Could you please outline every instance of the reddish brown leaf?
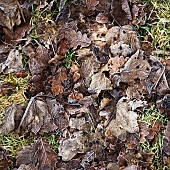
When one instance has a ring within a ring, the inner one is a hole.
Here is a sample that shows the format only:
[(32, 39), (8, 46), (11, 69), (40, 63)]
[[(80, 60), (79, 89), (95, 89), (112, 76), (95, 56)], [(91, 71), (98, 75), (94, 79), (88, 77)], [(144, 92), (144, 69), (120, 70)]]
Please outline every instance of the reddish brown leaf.
[(86, 0), (86, 6), (89, 11), (94, 11), (97, 4), (98, 6), (99, 2), (100, 1), (95, 0)]
[(54, 95), (57, 95), (63, 92), (64, 90), (64, 88), (62, 84), (68, 79), (67, 75), (67, 71), (65, 67), (60, 67), (57, 71), (55, 76), (53, 77), (52, 84), (52, 91)]

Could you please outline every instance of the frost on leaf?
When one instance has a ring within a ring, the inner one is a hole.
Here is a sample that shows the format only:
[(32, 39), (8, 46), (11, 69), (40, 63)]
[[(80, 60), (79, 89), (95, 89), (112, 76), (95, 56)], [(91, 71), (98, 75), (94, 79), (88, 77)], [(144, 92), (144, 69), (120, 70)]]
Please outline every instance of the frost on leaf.
[(135, 133), (139, 131), (139, 125), (138, 127), (137, 117), (138, 117), (136, 113), (135, 112), (130, 110), (130, 105), (129, 107), (128, 99), (124, 97), (122, 97), (118, 102), (116, 106), (117, 110), (116, 111), (116, 119), (111, 120), (111, 121), (107, 128), (106, 129), (106, 135), (109, 139), (110, 135), (115, 136), (121, 139), (121, 140), (125, 140), (126, 138), (126, 132), (133, 133)]
[(97, 93), (97, 95), (103, 90), (111, 90), (112, 88), (110, 80), (106, 77), (104, 73), (100, 72), (97, 73), (92, 76), (92, 80), (89, 88), (88, 89), (89, 92), (93, 93)]

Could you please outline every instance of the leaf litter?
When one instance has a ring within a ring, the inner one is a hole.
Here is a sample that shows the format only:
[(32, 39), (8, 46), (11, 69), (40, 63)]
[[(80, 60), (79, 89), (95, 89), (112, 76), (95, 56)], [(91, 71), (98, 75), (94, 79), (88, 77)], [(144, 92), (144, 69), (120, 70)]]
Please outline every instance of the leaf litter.
[[(11, 43), (8, 51), (2, 49), (0, 55), (3, 59), (0, 63), (0, 70), (1, 74), (17, 73), (28, 69), (32, 78), (29, 81), (31, 85), (25, 97), (28, 101), (27, 106), (18, 104), (14, 104), (5, 108), (3, 122), (1, 126), (1, 131), (2, 135), (6, 135), (12, 131), (29, 139), (32, 138), (37, 141), (32, 143), (17, 153), (15, 170), (36, 169), (86, 169), (123, 169), (127, 170), (134, 169), (151, 169), (157, 167), (157, 154), (160, 154), (160, 159), (168, 167), (166, 160), (170, 159), (170, 154), (169, 147), (170, 143), (169, 130), (169, 85), (167, 79), (167, 74), (169, 70), (168, 60), (161, 61), (154, 56), (148, 55), (147, 51), (141, 50), (141, 44), (139, 36), (135, 29), (133, 24), (143, 24), (144, 10), (138, 1), (130, 1), (126, 0), (120, 1), (110, 0), (104, 1), (91, 0), (81, 1), (62, 1), (58, 4), (54, 1), (40, 1), (30, 2), (10, 1), (8, 5), (6, 1), (2, 1), (0, 4), (2, 6), (1, 13), (3, 13), (0, 25), (2, 32), (1, 42), (8, 44)], [(155, 104), (157, 103), (159, 112), (168, 120), (168, 122), (163, 122), (156, 120), (153, 124), (149, 123), (145, 113), (146, 109)], [(52, 148), (52, 144), (46, 138), (57, 133), (56, 140), (60, 142), (56, 153)], [(157, 140), (163, 140), (156, 153), (146, 147), (147, 142), (153, 145), (157, 144)], [(8, 158), (0, 160), (4, 168), (8, 169)], [(72, 50), (76, 54), (74, 61), (69, 55), (68, 50)], [(4, 95), (11, 95), (2, 87), (1, 93)], [(70, 63), (66, 68), (66, 63), (69, 58)], [(162, 138), (160, 139), (158, 133), (163, 134)], [(19, 49), (16, 45), (23, 46)], [(1, 152), (6, 152), (3, 147)], [(34, 14), (31, 14), (31, 7)], [(11, 87), (15, 92), (15, 87)], [(9, 13), (10, 9), (13, 13)]]

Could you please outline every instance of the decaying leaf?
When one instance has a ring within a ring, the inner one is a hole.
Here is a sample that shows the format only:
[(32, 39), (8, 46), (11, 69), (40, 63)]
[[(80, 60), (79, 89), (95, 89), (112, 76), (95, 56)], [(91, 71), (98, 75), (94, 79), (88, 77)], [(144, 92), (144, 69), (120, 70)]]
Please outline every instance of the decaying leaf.
[(13, 84), (9, 82), (2, 81), (1, 83), (0, 81), (0, 94), (4, 96), (4, 95), (8, 95), (9, 96), (14, 92), (16, 91), (16, 86)]
[(20, 165), (18, 169), (14, 168), (13, 170), (38, 170), (34, 165), (30, 164), (27, 165), (23, 164), (21, 165)]
[(87, 34), (83, 34), (79, 31), (77, 32), (73, 30), (69, 33), (69, 38), (68, 38), (69, 40), (70, 48), (76, 49), (79, 45), (82, 49), (83, 47), (87, 47), (91, 44), (91, 40), (87, 37)]
[[(50, 148), (49, 144), (45, 141), (44, 141), (40, 138), (36, 143), (31, 146), (27, 146), (25, 149), (18, 152), (17, 161), (17, 166), (21, 166), (18, 168), (26, 168), (23, 170), (28, 170), (30, 167), (34, 168), (29, 170), (34, 170), (35, 167), (35, 170), (42, 169), (47, 169), (54, 170), (56, 166), (57, 160), (57, 154)], [(26, 169), (27, 167), (28, 169)]]
[(20, 50), (11, 50), (6, 61), (0, 64), (0, 73), (8, 74), (11, 73), (20, 71), (24, 70), (22, 62), (22, 54), (18, 51)]
[(106, 135), (109, 139), (110, 135), (113, 135), (121, 139), (121, 140), (125, 140), (126, 138), (126, 132), (133, 133), (135, 133), (139, 131), (139, 127), (137, 121), (137, 117), (138, 117), (136, 113), (130, 109), (129, 102), (127, 98), (123, 97), (118, 101), (118, 102), (116, 106), (117, 110), (116, 111), (116, 119), (111, 120), (111, 121), (107, 128), (106, 129)]
[(163, 140), (163, 151), (168, 155), (170, 155), (170, 122), (169, 120), (166, 128), (165, 136)]
[(59, 148), (59, 154), (57, 155), (61, 156), (63, 161), (68, 161), (72, 159), (76, 154), (77, 156), (77, 153), (84, 153), (85, 151), (83, 140), (82, 141), (81, 137), (77, 137), (79, 138), (74, 138), (64, 139), (59, 142), (61, 142)]
[(43, 128), (45, 132), (53, 131), (53, 130), (57, 129), (61, 130), (65, 129), (68, 125), (68, 118), (66, 114), (63, 106), (58, 102), (54, 99), (46, 99), (47, 101), (48, 107), (50, 112), (49, 119), (51, 121), (50, 125), (48, 121), (44, 120), (46, 123), (45, 122)]
[(36, 157), (38, 161), (38, 166), (37, 164), (38, 169), (43, 169), (45, 168), (53, 170), (55, 169), (57, 161), (57, 154), (52, 150), (47, 142), (42, 140), (43, 139), (39, 139), (35, 145), (35, 151), (36, 149), (35, 156)]
[(94, 0), (86, 0), (86, 4), (87, 10), (92, 11), (94, 11), (97, 4), (98, 6), (99, 2), (100, 1)]
[(118, 57), (117, 55), (116, 57), (112, 58), (109, 59), (107, 64), (101, 69), (104, 71), (109, 71), (109, 74), (112, 75), (116, 73), (117, 72), (119, 72), (120, 68), (122, 68), (124, 65), (126, 61), (126, 59), (122, 56)]
[(6, 107), (4, 112), (4, 116), (3, 123), (1, 131), (3, 134), (7, 134), (8, 133), (16, 128), (17, 128), (17, 124), (21, 117), (23, 113), (22, 107), (21, 105), (13, 104), (13, 105)]
[(99, 23), (103, 23), (101, 24), (108, 23), (109, 22), (108, 15), (104, 13), (99, 13), (96, 18), (96, 21)]
[(132, 87), (136, 90), (130, 90), (132, 91), (130, 92), (134, 94), (129, 94), (131, 96), (135, 96), (134, 93), (135, 91), (135, 93), (139, 92), (141, 94), (150, 94), (157, 91), (158, 95), (162, 95), (166, 93), (166, 92), (169, 88), (167, 83), (164, 71), (164, 67), (162, 65), (159, 61), (159, 60), (152, 56), (146, 57), (142, 51), (138, 50), (126, 63), (123, 70), (121, 72), (121, 82), (124, 82), (131, 86), (128, 87)]
[(89, 92), (93, 93), (97, 93), (98, 96), (99, 94), (102, 90), (111, 90), (112, 88), (110, 80), (106, 77), (104, 73), (100, 72), (97, 73), (92, 76), (92, 80), (89, 88), (88, 89)]
[(27, 128), (34, 133), (37, 134), (40, 130), (44, 123), (44, 118), (49, 114), (46, 102), (45, 102), (41, 99), (40, 99), (33, 97), (30, 101), (24, 113), (20, 123), (19, 128), (21, 128), (21, 127), (25, 129)]
[(37, 158), (35, 156), (35, 149), (34, 145), (30, 146), (26, 146), (25, 149), (22, 150), (17, 153), (17, 159), (16, 163), (18, 167), (19, 166), (23, 164), (27, 165), (32, 164), (36, 164), (37, 160)]
[(10, 167), (12, 162), (11, 161), (9, 157), (8, 158), (7, 153), (2, 150), (1, 152), (0, 150), (0, 169), (2, 170), (6, 170)]
[[(29, 61), (29, 68), (32, 75), (32, 76), (35, 75), (42, 74), (45, 68), (47, 67), (48, 63), (48, 62), (50, 59), (48, 51), (48, 49), (44, 48), (46, 47), (40, 46), (36, 49), (36, 53), (34, 57), (34, 54), (33, 56), (29, 56), (31, 57)], [(31, 50), (32, 52), (31, 46), (29, 50)]]
[(17, 1), (13, 0), (1, 0), (0, 5), (1, 8), (0, 13), (0, 24), (1, 26), (6, 27), (11, 30), (13, 30), (14, 25), (19, 25), (21, 22), (20, 10), (19, 12), (18, 7)]

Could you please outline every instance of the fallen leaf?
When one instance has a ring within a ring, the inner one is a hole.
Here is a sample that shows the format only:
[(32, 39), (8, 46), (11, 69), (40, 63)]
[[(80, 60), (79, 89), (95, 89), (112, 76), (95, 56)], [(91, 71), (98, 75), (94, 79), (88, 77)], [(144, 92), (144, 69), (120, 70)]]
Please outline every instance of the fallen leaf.
[(64, 139), (60, 141), (60, 145), (58, 149), (59, 149), (59, 154), (57, 155), (61, 156), (63, 161), (68, 161), (70, 160), (79, 153), (83, 153), (85, 152), (84, 143), (83, 145), (82, 140), (79, 136), (79, 138), (74, 138)]
[(13, 93), (16, 92), (16, 86), (13, 84), (9, 82), (5, 82), (4, 81), (0, 82), (0, 94), (4, 96), (5, 95), (9, 96)]
[(127, 2), (127, 0), (125, 0), (121, 1), (113, 0), (111, 6), (111, 14), (113, 17), (115, 21), (116, 19), (116, 23), (120, 25), (124, 25), (128, 23), (129, 10), (129, 6)]
[(99, 13), (96, 17), (96, 22), (103, 24), (108, 23), (109, 22), (108, 15), (104, 13)]
[(125, 170), (138, 170), (140, 168), (136, 165), (131, 165), (127, 167), (126, 166)]
[(131, 12), (130, 9), (129, 5), (128, 0), (122, 0), (122, 10), (126, 13), (126, 17), (128, 20), (132, 20)]
[(67, 39), (69, 42), (69, 47), (75, 49), (79, 46), (82, 48), (84, 47), (88, 47), (91, 43), (91, 41), (87, 36), (87, 34), (83, 34), (79, 31), (77, 32), (74, 30), (72, 30), (69, 34), (67, 38)]
[(8, 133), (17, 128), (18, 125), (17, 124), (20, 120), (22, 116), (23, 112), (22, 108), (23, 109), (24, 108), (20, 105), (14, 104), (13, 105), (6, 107), (4, 111), (3, 125), (2, 126), (1, 131), (4, 135)]
[(0, 73), (2, 73), (7, 74), (16, 72), (24, 70), (24, 68), (22, 62), (22, 54), (18, 51), (20, 50), (11, 50), (8, 56), (6, 61), (0, 64)]
[(10, 30), (6, 28), (3, 28), (3, 33), (5, 34), (4, 38), (6, 43), (15, 45), (21, 42), (23, 37), (24, 37), (29, 29), (29, 25), (27, 24), (23, 24), (19, 26), (15, 29), (15, 31)]
[(140, 137), (140, 143), (144, 143), (146, 141), (146, 137), (149, 133), (149, 129), (147, 123), (143, 121), (138, 121), (139, 127), (140, 131), (139, 129)]
[(92, 11), (94, 11), (97, 4), (98, 6), (99, 2), (100, 1), (94, 0), (87, 0), (85, 1), (86, 3), (87, 10)]
[(57, 158), (57, 154), (52, 150), (47, 142), (42, 140), (43, 139), (40, 139), (36, 142), (35, 147), (35, 151), (36, 149), (35, 156), (36, 158), (37, 156), (38, 164), (38, 169), (49, 169), (54, 170), (56, 168)]
[[(135, 91), (140, 93), (141, 94), (150, 95), (155, 92), (157, 92), (158, 96), (161, 95), (161, 96), (166, 93), (166, 92), (169, 88), (167, 83), (164, 71), (164, 67), (162, 65), (159, 61), (159, 60), (152, 56), (146, 57), (143, 52), (143, 51), (138, 50), (126, 63), (123, 70), (121, 72), (121, 77), (120, 75), (121, 82), (124, 82), (131, 86), (135, 89)], [(133, 91), (130, 92), (134, 93)], [(133, 94), (130, 95), (133, 96)], [(133, 76), (133, 80), (132, 78)]]
[(168, 121), (168, 122), (165, 133), (165, 137), (163, 139), (163, 151), (168, 155), (170, 155), (170, 121)]
[(89, 88), (88, 89), (89, 92), (93, 93), (97, 93), (97, 97), (101, 91), (104, 90), (111, 90), (112, 88), (110, 80), (106, 77), (104, 73), (100, 72), (97, 73), (92, 76), (92, 80)]
[(30, 56), (29, 64), (29, 68), (32, 76), (34, 75), (43, 74), (44, 69), (48, 66), (48, 62), (50, 59), (49, 53), (48, 52), (48, 48), (47, 50), (44, 46), (40, 46), (36, 49), (36, 53), (35, 56)]
[(65, 67), (60, 67), (57, 71), (55, 76), (53, 77), (52, 82), (52, 91), (54, 95), (59, 95), (57, 94), (63, 93), (64, 89), (63, 85), (66, 80), (68, 79), (67, 75), (67, 71)]
[(36, 152), (35, 147), (34, 145), (30, 145), (32, 146), (27, 146), (22, 150), (17, 153), (16, 164), (18, 166), (25, 164), (25, 165), (34, 164), (34, 166), (37, 162), (37, 158), (35, 156), (35, 150)]
[(135, 133), (139, 131), (139, 126), (137, 120), (138, 115), (133, 111), (131, 111), (128, 101), (128, 99), (124, 97), (122, 97), (118, 102), (116, 106), (116, 119), (111, 120), (111, 121), (107, 127), (106, 130), (106, 137), (110, 138), (109, 137), (110, 134), (111, 136), (111, 134), (121, 139), (121, 140), (125, 140), (126, 138), (126, 132), (133, 133)]
[(0, 13), (0, 25), (4, 27), (6, 27), (11, 30), (13, 30), (13, 28), (15, 25), (19, 25), (21, 22), (21, 18), (19, 10), (18, 11), (18, 6), (15, 0), (1, 0), (0, 4), (1, 8)]
[(119, 72), (120, 68), (122, 68), (124, 65), (126, 61), (126, 59), (122, 56), (118, 57), (117, 55), (116, 57), (112, 58), (109, 59), (107, 64), (102, 68), (102, 71), (109, 71), (110, 76), (116, 73), (117, 72)]
[(12, 162), (9, 157), (8, 157), (6, 152), (2, 150), (1, 152), (0, 150), (0, 169), (3, 170), (8, 170), (11, 165)]
[[(57, 103), (56, 99), (46, 99), (50, 114), (49, 116), (51, 117), (49, 117), (50, 121), (50, 125), (49, 122), (46, 120), (44, 120), (46, 123), (45, 122), (42, 128), (47, 132), (48, 131), (52, 131), (57, 129), (62, 130), (66, 128), (67, 126), (68, 128), (68, 118), (65, 112), (65, 110), (63, 106), (58, 102)], [(44, 127), (45, 126), (47, 127)]]
[(41, 99), (37, 97), (32, 97), (29, 102), (27, 107), (24, 113), (20, 122), (19, 129), (22, 127), (22, 128), (27, 129), (34, 133), (35, 134), (37, 134), (43, 126), (45, 117), (49, 114), (46, 102), (45, 102)]
[(14, 168), (13, 170), (39, 170), (33, 165), (31, 164), (27, 165), (23, 164), (21, 165), (20, 165), (18, 169)]

